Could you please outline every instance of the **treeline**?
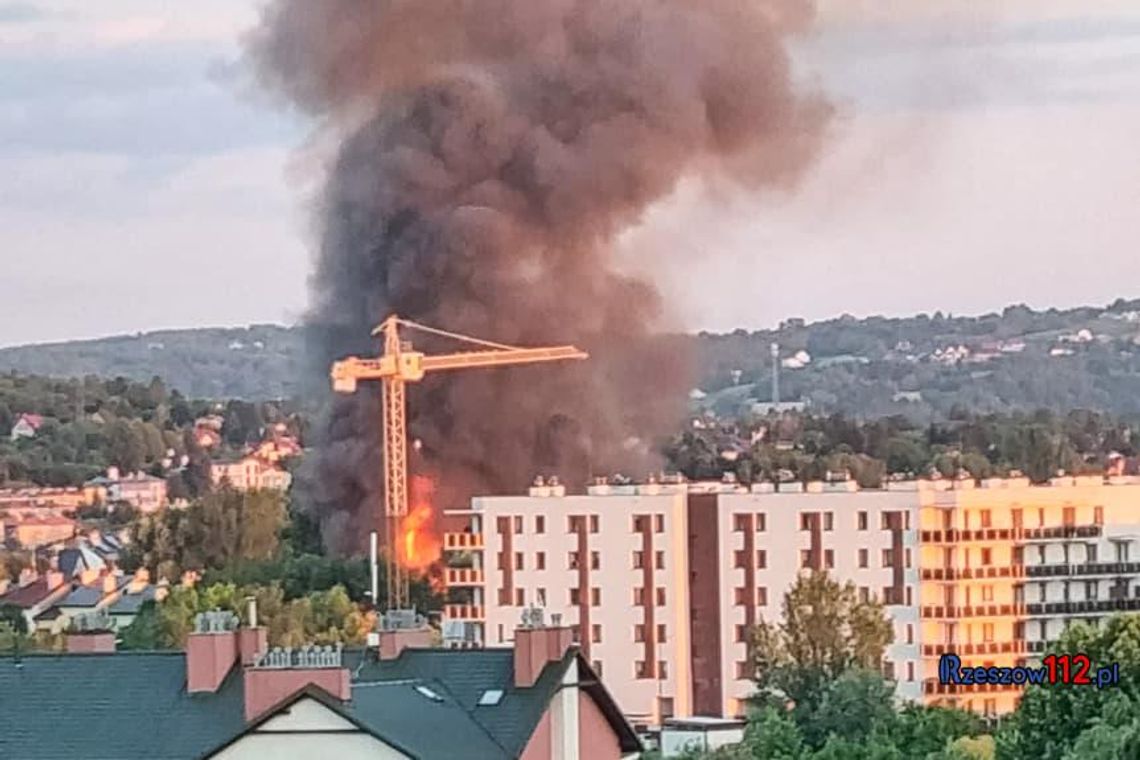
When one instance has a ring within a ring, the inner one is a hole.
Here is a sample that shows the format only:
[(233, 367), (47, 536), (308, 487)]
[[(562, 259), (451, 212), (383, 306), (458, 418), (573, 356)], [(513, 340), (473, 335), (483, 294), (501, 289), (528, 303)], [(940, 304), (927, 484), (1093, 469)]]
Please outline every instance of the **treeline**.
[(1080, 411), (1062, 415), (1043, 410), (1033, 414), (981, 415), (958, 412), (952, 420), (921, 425), (901, 415), (865, 421), (839, 415), (821, 416), (796, 414), (713, 423), (703, 429), (692, 429), (676, 437), (664, 450), (668, 466), (692, 479), (719, 479), (729, 472), (743, 483), (783, 480), (820, 480), (848, 474), (864, 487), (879, 488), (888, 478), (968, 475), (975, 478), (1007, 476), (1018, 471), (1035, 482), (1042, 482), (1060, 473), (1075, 474), (1103, 473), (1112, 455), (1134, 458), (1140, 437), (1140, 425), (1104, 414)]
[[(191, 399), (176, 390), (169, 391), (163, 381), (156, 377), (142, 384), (121, 378), (103, 379), (91, 376), (71, 380), (7, 374), (0, 376), (0, 486), (17, 482), (51, 486), (75, 486), (115, 465), (124, 473), (143, 471), (159, 477), (170, 477), (173, 497), (198, 494), (209, 485), (208, 454), (200, 448), (193, 434), (194, 420), (214, 414), (224, 419), (220, 452), (234, 451), (260, 439), (268, 425), (282, 424), (297, 438), (304, 434), (301, 414), (288, 402), (251, 402), (232, 400), (224, 403)], [(7, 433), (25, 413), (44, 418), (34, 436), (12, 440)]]

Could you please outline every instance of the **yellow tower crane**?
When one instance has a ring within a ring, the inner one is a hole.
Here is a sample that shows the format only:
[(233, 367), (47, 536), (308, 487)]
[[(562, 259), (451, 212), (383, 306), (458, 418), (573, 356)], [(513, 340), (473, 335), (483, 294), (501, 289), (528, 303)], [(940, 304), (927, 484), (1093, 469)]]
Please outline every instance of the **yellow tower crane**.
[[(588, 358), (588, 354), (573, 346), (536, 347), (526, 348), (496, 343), (421, 325), (392, 315), (373, 331), (373, 335), (383, 335), (384, 353), (376, 358), (348, 357), (333, 364), (331, 374), (333, 390), (340, 393), (354, 393), (359, 381), (382, 381), (383, 440), (386, 555), (388, 600), (388, 610), (405, 609), (409, 604), (408, 578), (398, 562), (396, 541), (404, 518), (408, 512), (408, 476), (405, 384), (422, 380), (428, 372), (485, 367), (507, 366)], [(429, 355), (413, 350), (412, 344), (401, 340), (400, 326), (478, 346), (482, 349), (448, 354)]]

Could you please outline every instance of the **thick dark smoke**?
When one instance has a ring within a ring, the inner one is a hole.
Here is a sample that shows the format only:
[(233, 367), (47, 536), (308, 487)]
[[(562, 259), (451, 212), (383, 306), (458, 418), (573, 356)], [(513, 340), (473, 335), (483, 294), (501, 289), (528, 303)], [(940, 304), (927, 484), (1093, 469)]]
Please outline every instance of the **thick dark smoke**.
[[(687, 358), (653, 333), (665, 310), (649, 274), (630, 277), (614, 270), (615, 239), (687, 177), (728, 177), (751, 188), (787, 184), (809, 161), (820, 144), (830, 111), (818, 96), (798, 92), (785, 43), (810, 23), (814, 11), (809, 0), (278, 0), (270, 4), (252, 46), (265, 80), (341, 140), (320, 205), (322, 240), (312, 285), (314, 352), (322, 374), (333, 357), (378, 350), (368, 331), (390, 312), (437, 327), (511, 344), (575, 343), (593, 353), (590, 362), (458, 373), (409, 388), (412, 435), (424, 443), (419, 466), (434, 471), (451, 508), (474, 492), (515, 492), (541, 472), (578, 484), (595, 474), (644, 474), (655, 441), (676, 429), (689, 380)], [(379, 502), (379, 414), (376, 394), (338, 401), (325, 426), (316, 468), (329, 519), (354, 533)], [(427, 350), (450, 348), (429, 339)]]

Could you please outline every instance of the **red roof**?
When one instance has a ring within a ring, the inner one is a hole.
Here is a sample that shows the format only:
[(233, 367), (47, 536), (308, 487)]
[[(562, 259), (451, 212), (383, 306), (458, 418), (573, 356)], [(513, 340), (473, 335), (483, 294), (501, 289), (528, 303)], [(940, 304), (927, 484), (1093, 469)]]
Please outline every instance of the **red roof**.
[(55, 592), (60, 586), (53, 588), (48, 588), (48, 578), (45, 576), (12, 591), (0, 598), (0, 604), (10, 604), (25, 609), (35, 606)]
[(18, 420), (25, 422), (35, 429), (38, 429), (43, 423), (44, 419), (41, 415), (33, 414), (21, 414)]

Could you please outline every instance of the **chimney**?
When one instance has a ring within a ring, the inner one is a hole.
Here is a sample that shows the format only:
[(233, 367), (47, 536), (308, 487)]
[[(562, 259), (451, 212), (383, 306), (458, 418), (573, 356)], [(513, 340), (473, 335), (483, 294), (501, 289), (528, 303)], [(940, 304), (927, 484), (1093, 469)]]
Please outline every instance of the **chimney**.
[(345, 702), (351, 700), (351, 680), (349, 670), (343, 666), (341, 645), (334, 647), (304, 647), (298, 650), (275, 648), (258, 656), (252, 665), (244, 669), (244, 715), (247, 722), (252, 721), (264, 714), (266, 710), (309, 686), (316, 686), (335, 698)]
[(110, 574), (103, 577), (102, 590), (105, 595), (114, 593), (117, 589), (119, 579), (117, 575)]
[(423, 616), (419, 615), (413, 610), (396, 610), (385, 613), (381, 618), (379, 631), (377, 635), (378, 655), (380, 660), (392, 660), (398, 658), (404, 649), (413, 648), (431, 648), (433, 644), (433, 633)]
[(230, 612), (215, 611), (198, 614), (195, 619), (195, 631), (188, 636), (186, 650), (187, 688), (189, 693), (216, 692), (236, 661), (238, 653), (236, 628), (238, 619)]
[(524, 611), (522, 625), (515, 630), (514, 653), (515, 686), (521, 688), (529, 688), (535, 684), (547, 664), (561, 660), (573, 645), (573, 628), (566, 626), (560, 626), (560, 616), (554, 616), (551, 627), (545, 624), (543, 610), (534, 606)]
[(66, 650), (69, 654), (84, 653), (114, 653), (116, 649), (116, 640), (113, 631), (113, 623), (107, 610), (100, 610), (95, 612), (77, 614), (72, 619), (66, 637)]
[(258, 656), (268, 651), (268, 645), (267, 628), (258, 625), (256, 599), (252, 597), (247, 597), (249, 627), (242, 627), (238, 632), (238, 648), (242, 665), (247, 667), (254, 664)]
[(46, 585), (49, 590), (57, 588), (63, 585), (65, 581), (63, 574), (56, 570), (46, 572), (45, 575)]

